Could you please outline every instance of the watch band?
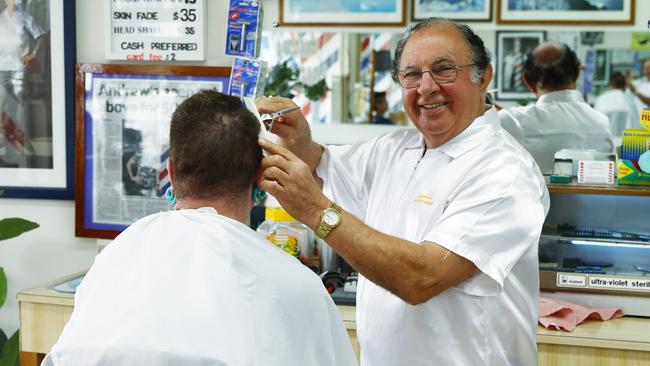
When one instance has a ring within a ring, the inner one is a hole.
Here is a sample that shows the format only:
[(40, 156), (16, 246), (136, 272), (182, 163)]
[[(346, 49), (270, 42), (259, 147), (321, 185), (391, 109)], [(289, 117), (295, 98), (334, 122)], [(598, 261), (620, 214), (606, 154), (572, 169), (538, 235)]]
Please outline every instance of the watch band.
[[(315, 233), (319, 238), (323, 239), (336, 227), (340, 224), (342, 217), (342, 208), (332, 201), (327, 208), (321, 212), (319, 225)], [(330, 217), (338, 217), (335, 223), (328, 223), (328, 217), (325, 216), (327, 215)]]

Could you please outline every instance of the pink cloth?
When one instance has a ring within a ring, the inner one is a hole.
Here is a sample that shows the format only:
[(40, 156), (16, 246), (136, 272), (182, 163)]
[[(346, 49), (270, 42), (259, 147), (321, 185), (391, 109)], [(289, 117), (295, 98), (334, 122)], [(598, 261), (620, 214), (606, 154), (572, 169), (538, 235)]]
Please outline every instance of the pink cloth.
[(592, 309), (579, 305), (568, 302), (540, 297), (539, 302), (539, 323), (547, 329), (556, 330), (573, 331), (577, 325), (581, 323), (586, 319), (590, 319), (607, 320), (624, 316), (622, 309), (618, 308), (598, 308)]

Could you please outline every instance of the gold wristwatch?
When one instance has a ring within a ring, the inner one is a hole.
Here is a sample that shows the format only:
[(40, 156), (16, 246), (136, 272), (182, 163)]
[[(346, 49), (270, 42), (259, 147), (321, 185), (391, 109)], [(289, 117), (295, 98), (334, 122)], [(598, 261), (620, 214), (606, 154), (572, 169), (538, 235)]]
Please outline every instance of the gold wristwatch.
[(340, 224), (342, 217), (342, 208), (335, 203), (331, 202), (330, 206), (321, 212), (319, 225), (315, 233), (319, 238), (323, 239), (335, 228)]

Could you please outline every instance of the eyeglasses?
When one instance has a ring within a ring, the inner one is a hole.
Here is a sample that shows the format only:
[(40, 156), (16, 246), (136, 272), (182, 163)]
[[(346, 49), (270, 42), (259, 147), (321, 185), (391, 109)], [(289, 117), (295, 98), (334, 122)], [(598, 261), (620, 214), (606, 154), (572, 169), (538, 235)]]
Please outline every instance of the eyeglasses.
[(468, 66), (472, 66), (475, 64), (466, 64), (464, 65), (449, 65), (443, 66), (435, 70), (427, 70), (409, 69), (403, 70), (398, 73), (398, 82), (403, 88), (407, 89), (419, 87), (424, 73), (429, 73), (433, 79), (437, 84), (441, 84), (450, 83), (456, 80), (458, 70)]

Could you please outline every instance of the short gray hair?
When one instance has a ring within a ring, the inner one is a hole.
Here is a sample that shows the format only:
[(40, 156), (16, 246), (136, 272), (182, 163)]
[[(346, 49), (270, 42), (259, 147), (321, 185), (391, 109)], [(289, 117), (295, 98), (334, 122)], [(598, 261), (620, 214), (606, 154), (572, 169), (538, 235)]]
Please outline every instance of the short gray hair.
[(489, 52), (486, 48), (482, 39), (474, 33), (472, 29), (467, 25), (442, 18), (432, 17), (409, 26), (402, 36), (397, 45), (392, 63), (391, 74), (393, 80), (398, 83), (398, 75), (400, 68), (400, 61), (403, 50), (411, 36), (420, 31), (428, 28), (434, 25), (449, 25), (455, 27), (464, 38), (469, 48), (469, 58), (473, 64), (471, 80), (475, 83), (479, 82), (485, 71), (490, 63), (491, 58)]

